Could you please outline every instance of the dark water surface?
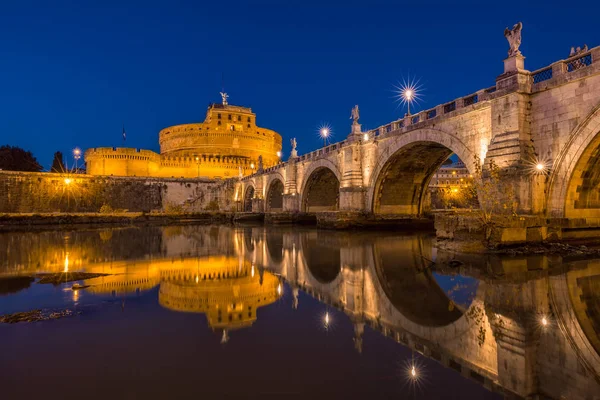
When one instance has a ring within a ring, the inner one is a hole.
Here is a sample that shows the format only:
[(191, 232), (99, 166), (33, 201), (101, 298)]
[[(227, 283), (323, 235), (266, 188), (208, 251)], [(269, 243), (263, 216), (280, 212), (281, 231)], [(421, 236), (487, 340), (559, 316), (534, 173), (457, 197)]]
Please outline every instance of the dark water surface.
[[(247, 398), (395, 398), (494, 399), (509, 395), (537, 394), (552, 398), (600, 398), (600, 261), (539, 257), (509, 257), (457, 256), (436, 250), (432, 236), (369, 232), (339, 232), (271, 227), (184, 226), (100, 229), (53, 232), (0, 233), (0, 316), (40, 309), (44, 316), (68, 310), (74, 314), (60, 319), (0, 325), (0, 399), (58, 398), (112, 399)], [(38, 273), (62, 273), (60, 284), (40, 284)], [(75, 272), (100, 273), (109, 275), (72, 282), (68, 277)], [(73, 291), (74, 284), (88, 287)]]

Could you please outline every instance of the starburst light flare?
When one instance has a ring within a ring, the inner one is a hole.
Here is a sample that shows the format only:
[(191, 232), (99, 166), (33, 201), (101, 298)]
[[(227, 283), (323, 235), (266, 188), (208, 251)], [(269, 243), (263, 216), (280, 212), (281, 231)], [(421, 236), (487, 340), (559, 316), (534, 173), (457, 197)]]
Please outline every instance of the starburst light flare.
[(394, 97), (402, 106), (407, 105), (407, 114), (411, 116), (410, 107), (412, 103), (418, 104), (422, 98), (422, 94), (423, 88), (419, 80), (414, 79), (409, 76), (407, 79), (403, 79), (402, 83), (397, 84), (399, 85), (394, 85)]

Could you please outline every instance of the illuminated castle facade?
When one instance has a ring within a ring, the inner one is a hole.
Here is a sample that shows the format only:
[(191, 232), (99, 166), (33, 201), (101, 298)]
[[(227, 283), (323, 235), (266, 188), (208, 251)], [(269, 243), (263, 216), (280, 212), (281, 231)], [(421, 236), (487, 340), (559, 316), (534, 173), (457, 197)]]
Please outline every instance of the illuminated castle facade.
[(87, 173), (93, 175), (135, 176), (189, 178), (203, 177), (216, 178), (237, 177), (240, 173), (247, 175), (258, 169), (260, 162), (258, 157), (262, 156), (262, 167), (267, 168), (278, 163), (282, 146), (281, 136), (277, 132), (256, 126), (256, 116), (250, 108), (231, 105), (227, 104), (227, 95), (223, 93), (223, 104), (209, 104), (204, 122), (172, 126), (159, 131), (160, 154), (147, 150), (128, 148), (92, 148), (85, 151), (85, 157)]

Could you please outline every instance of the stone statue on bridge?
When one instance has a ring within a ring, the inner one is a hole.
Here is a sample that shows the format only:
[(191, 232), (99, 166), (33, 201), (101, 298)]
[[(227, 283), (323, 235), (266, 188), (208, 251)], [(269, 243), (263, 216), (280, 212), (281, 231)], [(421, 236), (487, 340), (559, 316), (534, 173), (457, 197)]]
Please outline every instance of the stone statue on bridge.
[(359, 107), (360, 106), (356, 105), (352, 108), (350, 120), (351, 118), (353, 121), (353, 125), (357, 125), (360, 117), (359, 112)]
[(296, 158), (298, 156), (297, 153), (297, 143), (296, 138), (292, 138), (290, 141), (292, 148), (291, 152), (291, 156), (292, 158)]
[(521, 42), (521, 31), (523, 26), (521, 22), (516, 23), (512, 29), (505, 28), (504, 34), (508, 41), (510, 47), (508, 53), (509, 57), (518, 56), (522, 54), (519, 49)]
[(258, 168), (257, 172), (260, 173), (262, 173), (264, 171), (263, 164), (263, 160), (262, 155), (259, 155), (258, 160)]
[(360, 117), (359, 111), (359, 107), (360, 106), (356, 105), (352, 108), (350, 120), (351, 118), (353, 121), (352, 126), (352, 130), (350, 136), (350, 137), (358, 135), (361, 135), (361, 124), (357, 123)]

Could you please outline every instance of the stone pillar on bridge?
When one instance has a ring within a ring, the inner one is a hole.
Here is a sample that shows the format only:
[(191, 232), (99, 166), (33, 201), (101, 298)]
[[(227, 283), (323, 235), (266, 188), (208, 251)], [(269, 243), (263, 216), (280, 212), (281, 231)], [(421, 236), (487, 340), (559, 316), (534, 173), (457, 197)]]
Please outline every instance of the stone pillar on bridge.
[(264, 196), (265, 198), (264, 189), (264, 176), (261, 175), (256, 177), (255, 184), (255, 188), (254, 197), (252, 200), (252, 212), (257, 213), (261, 213), (265, 211), (265, 201)]
[(342, 176), (340, 184), (339, 207), (340, 211), (363, 211), (365, 207), (365, 188), (363, 184), (362, 167), (361, 146), (360, 142), (362, 135), (360, 124), (356, 123), (352, 125), (352, 132), (347, 139), (350, 145), (343, 148), (341, 156), (341, 167)]
[(284, 189), (283, 202), (283, 207), (284, 211), (291, 212), (296, 212), (300, 210), (299, 199), (297, 188), (297, 161), (298, 157), (294, 149), (292, 154), (288, 160), (286, 167), (286, 180)]
[[(531, 100), (530, 96), (532, 89), (530, 72), (524, 69), (524, 57), (517, 51), (504, 60), (504, 73), (497, 77), (495, 93), (506, 93), (501, 96), (495, 96), (490, 102), (491, 131), (489, 135), (489, 143), (481, 142), (480, 159), (485, 160), (484, 167), (488, 170), (492, 160), (500, 169), (501, 179), (513, 186), (519, 213), (531, 213), (539, 201), (533, 198), (533, 193), (530, 169), (535, 157), (531, 133)], [(487, 95), (483, 91), (479, 96), (479, 101)]]

